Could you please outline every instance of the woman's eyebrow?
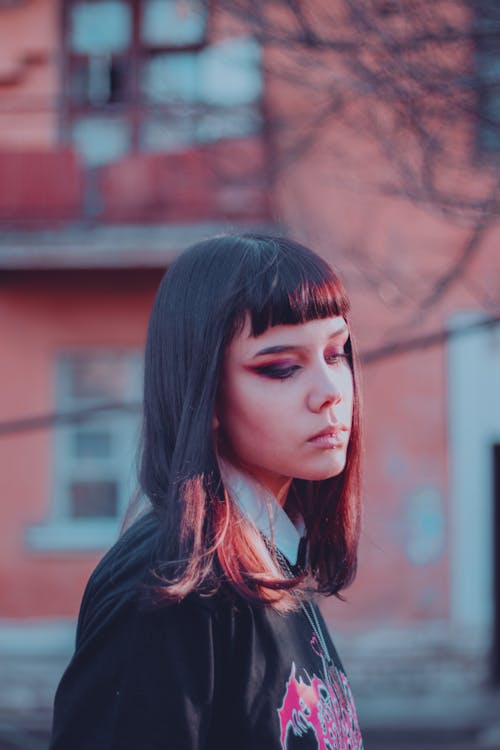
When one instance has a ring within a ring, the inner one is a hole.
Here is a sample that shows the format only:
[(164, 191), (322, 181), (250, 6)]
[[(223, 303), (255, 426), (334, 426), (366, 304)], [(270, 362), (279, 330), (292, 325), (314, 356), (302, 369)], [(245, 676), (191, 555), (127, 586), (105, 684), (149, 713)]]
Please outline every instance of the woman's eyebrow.
[(278, 353), (286, 351), (292, 351), (301, 349), (303, 347), (295, 345), (276, 345), (274, 346), (270, 346), (256, 352), (253, 356), (253, 358), (263, 355), (270, 354)]
[[(270, 354), (280, 353), (288, 351), (295, 351), (307, 348), (307, 346), (290, 344), (283, 345), (276, 345), (264, 348), (255, 353), (252, 358), (255, 358), (259, 356)], [(344, 324), (329, 335), (327, 341), (334, 339), (347, 332), (348, 334), (348, 326)]]

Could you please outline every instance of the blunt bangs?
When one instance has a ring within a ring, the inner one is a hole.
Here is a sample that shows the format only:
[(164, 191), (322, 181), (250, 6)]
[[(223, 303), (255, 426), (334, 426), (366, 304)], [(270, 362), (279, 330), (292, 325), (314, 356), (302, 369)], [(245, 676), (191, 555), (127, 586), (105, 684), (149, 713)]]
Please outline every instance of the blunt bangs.
[(233, 334), (241, 331), (247, 314), (250, 318), (252, 336), (258, 336), (271, 327), (282, 325), (293, 325), (323, 318), (348, 315), (350, 307), (343, 285), (326, 262), (303, 245), (281, 237), (274, 238), (245, 235), (245, 239), (252, 240), (252, 248), (245, 257), (243, 287), (235, 317)]

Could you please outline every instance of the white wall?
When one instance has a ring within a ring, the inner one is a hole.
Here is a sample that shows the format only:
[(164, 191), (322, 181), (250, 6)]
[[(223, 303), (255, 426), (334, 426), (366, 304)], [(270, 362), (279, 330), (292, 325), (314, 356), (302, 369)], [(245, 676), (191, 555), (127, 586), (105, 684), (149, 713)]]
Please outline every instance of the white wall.
[(483, 319), (476, 311), (454, 315), (449, 328), (455, 332), (449, 339), (448, 352), (450, 479), (450, 524), (451, 624), (462, 634), (478, 640), (485, 648), (489, 646), (494, 611), (493, 604), (493, 481), (492, 446), (500, 441), (500, 325), (475, 327), (464, 333), (463, 328)]

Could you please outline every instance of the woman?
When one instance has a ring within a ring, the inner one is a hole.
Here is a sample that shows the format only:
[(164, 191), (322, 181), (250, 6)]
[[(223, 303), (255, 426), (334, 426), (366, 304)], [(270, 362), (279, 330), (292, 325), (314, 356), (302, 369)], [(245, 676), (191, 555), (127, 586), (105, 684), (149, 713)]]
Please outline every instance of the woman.
[(348, 318), (349, 304), (339, 280), (325, 262), (305, 247), (284, 238), (250, 236), (220, 237), (198, 244), (181, 255), (166, 273), (155, 299), (149, 326), (145, 359), (144, 416), (140, 484), (146, 507), (96, 568), (87, 587), (80, 612), (75, 653), (56, 694), (51, 750), (278, 749), (360, 750), (362, 743), (349, 685), (318, 608), (312, 601), (313, 594), (338, 595), (354, 579), (359, 528), (359, 479), (360, 445), (358, 377)]

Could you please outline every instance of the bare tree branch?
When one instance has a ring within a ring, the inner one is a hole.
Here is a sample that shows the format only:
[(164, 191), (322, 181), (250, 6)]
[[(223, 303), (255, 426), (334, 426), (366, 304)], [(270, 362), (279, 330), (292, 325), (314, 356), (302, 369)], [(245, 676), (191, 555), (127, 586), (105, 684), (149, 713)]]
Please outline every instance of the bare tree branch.
[[(324, 150), (326, 133), (349, 132), (375, 146), (392, 168), (392, 178), (384, 175), (377, 188), (387, 195), (401, 196), (471, 230), (461, 252), (437, 278), (432, 278), (417, 303), (420, 309), (409, 317), (405, 325), (421, 322), (458, 281), (466, 277), (472, 261), (500, 216), (499, 176), (500, 150), (500, 4), (494, 0), (390, 0), (340, 0), (334, 3), (324, 0), (236, 0), (227, 3), (227, 8), (244, 20), (269, 53), (266, 74), (289, 86), (295, 100), (302, 90), (304, 104), (291, 112), (275, 108), (274, 141), (279, 145), (275, 168), (281, 173), (311, 150), (321, 137)], [(372, 268), (364, 275), (367, 283), (387, 273), (387, 267)], [(488, 158), (496, 150), (499, 158)]]
[[(434, 283), (433, 287), (427, 296), (423, 298), (421, 305), (424, 312), (430, 311), (437, 303), (449, 290), (456, 281), (464, 276), (474, 256), (479, 250), (489, 229), (490, 229), (497, 217), (494, 213), (485, 210), (483, 215), (480, 220), (476, 223), (463, 247), (459, 257)], [(495, 192), (491, 197), (492, 203), (496, 204), (500, 185), (498, 183)]]

